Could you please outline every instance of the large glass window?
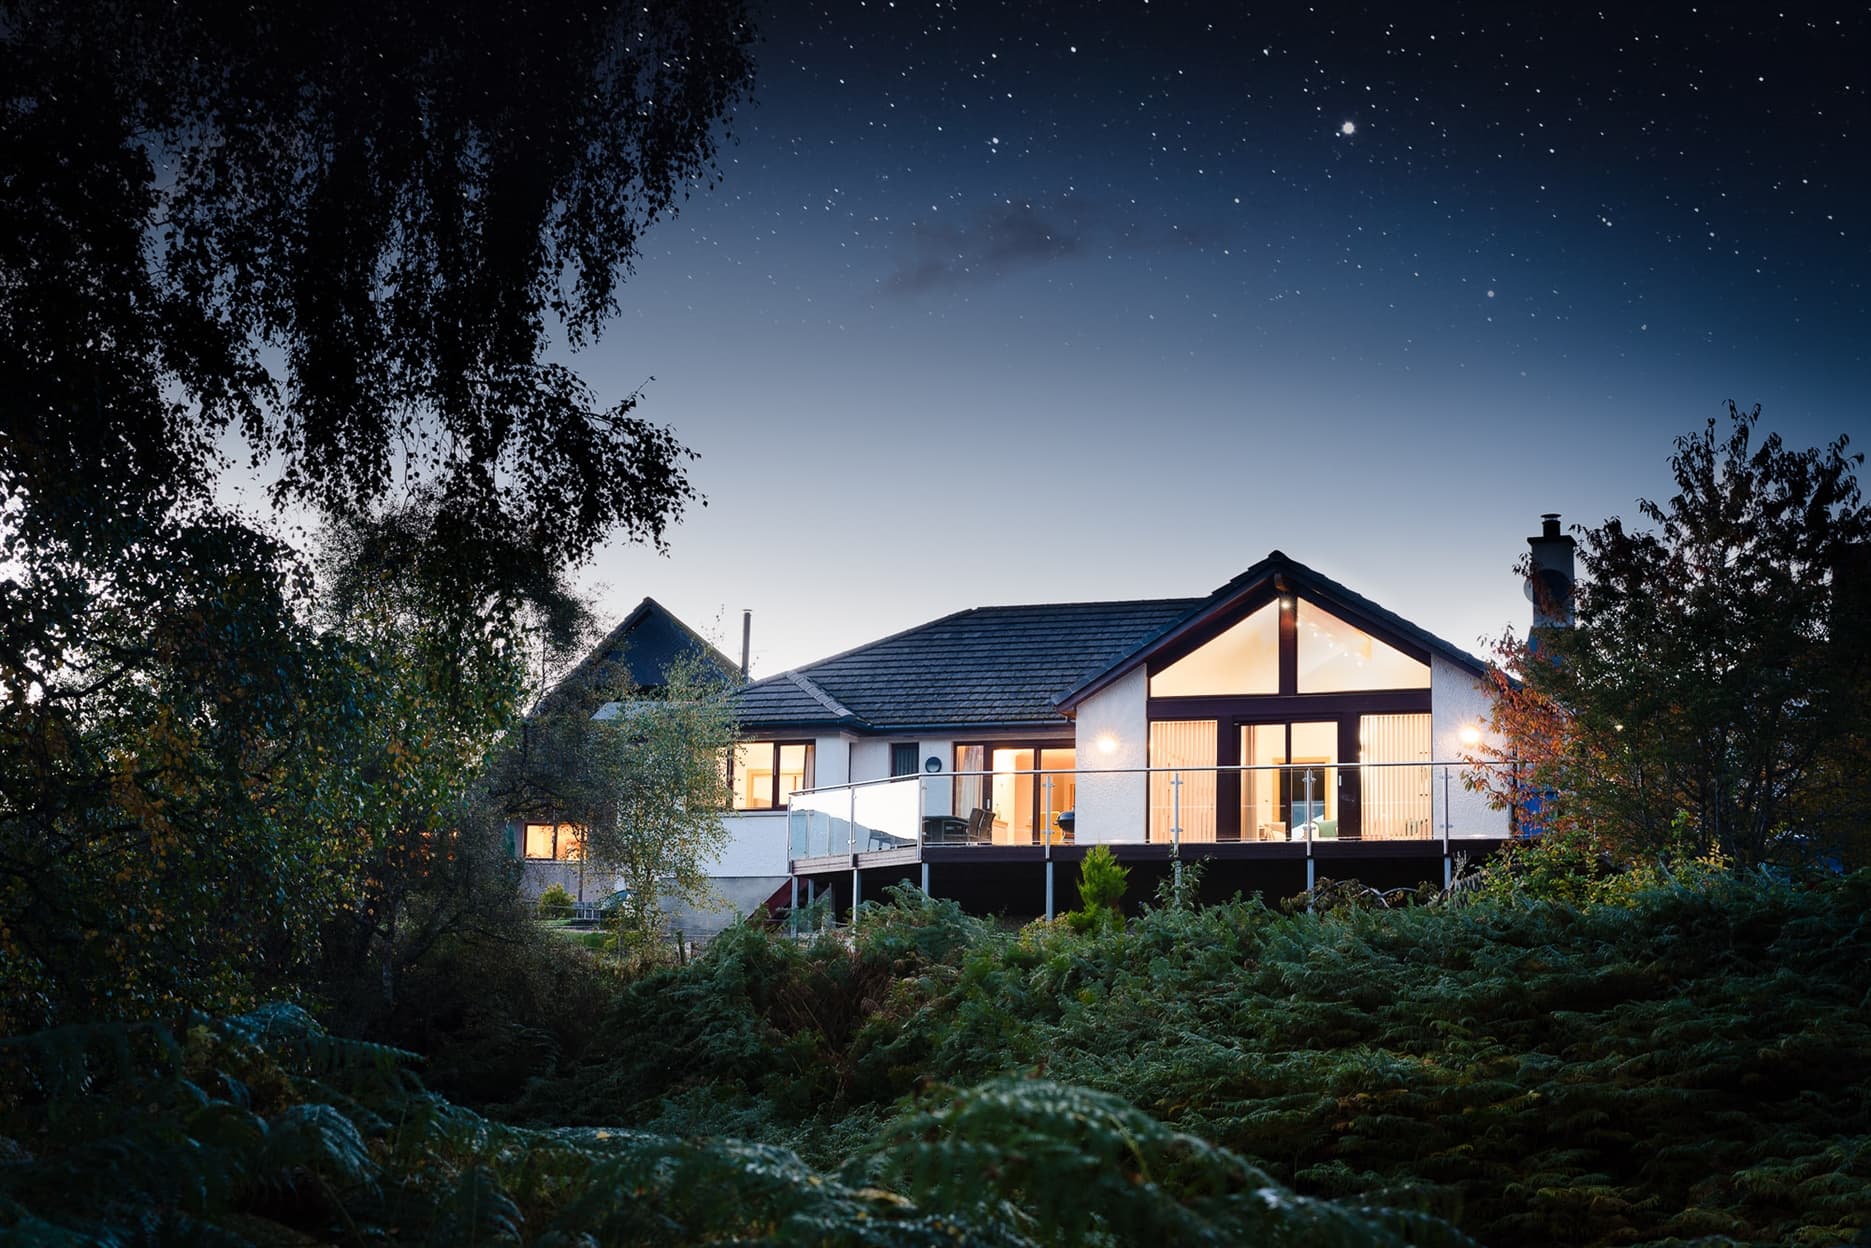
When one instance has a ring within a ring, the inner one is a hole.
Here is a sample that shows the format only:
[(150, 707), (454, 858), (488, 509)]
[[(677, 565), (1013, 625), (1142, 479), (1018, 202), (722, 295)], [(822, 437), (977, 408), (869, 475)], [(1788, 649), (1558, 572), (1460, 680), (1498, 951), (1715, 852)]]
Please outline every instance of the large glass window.
[[(1043, 835), (1056, 843), (1070, 841), (1069, 830), (1059, 817), (1074, 810), (1076, 797), (1075, 749), (1069, 747), (971, 746), (957, 748), (957, 771), (968, 770), (984, 761), (991, 774), (986, 788), (992, 814), (991, 840), (1000, 844), (1041, 844)], [(964, 809), (964, 802), (980, 790), (959, 794), (957, 811)], [(963, 777), (958, 786), (969, 782)]]
[(529, 823), (523, 827), (523, 846), (525, 858), (535, 860), (571, 860), (580, 857), (582, 852), (582, 831), (573, 825), (558, 823)]
[(1030, 774), (1034, 767), (1035, 751), (1031, 749), (996, 748), (991, 752), (993, 828), (993, 838), (996, 843), (1032, 843), (1036, 815), (1034, 804), (1034, 777)]
[(1338, 727), (1336, 720), (1246, 725), (1241, 728), (1241, 826), (1244, 839), (1276, 840), (1304, 839), (1309, 828), (1313, 840), (1338, 837)]
[[(1181, 841), (1210, 842), (1216, 840), (1216, 807), (1217, 720), (1157, 720), (1149, 724), (1150, 804), (1149, 840), (1153, 842), (1169, 843), (1179, 823)], [(1187, 768), (1173, 773), (1154, 769)]]
[(1286, 724), (1262, 724), (1242, 727), (1240, 758), (1244, 768), (1241, 781), (1242, 813), (1240, 823), (1242, 839), (1261, 840), (1287, 840), (1288, 819), (1280, 797), (1285, 772), (1281, 769), (1287, 761)]
[(1361, 775), (1361, 834), (1368, 839), (1425, 839), (1431, 835), (1431, 717), (1428, 713), (1361, 716), (1359, 728)]
[(986, 754), (984, 745), (970, 744), (955, 746), (953, 769), (957, 774), (954, 779), (954, 812), (959, 818), (972, 819), (977, 811), (985, 811), (987, 807), (984, 777), (976, 773), (986, 770)]
[(783, 808), (794, 791), (813, 787), (814, 745), (810, 742), (746, 742), (734, 748), (731, 772), (732, 808), (738, 810), (766, 810)]
[(1076, 790), (1075, 748), (1047, 748), (1040, 751), (1040, 767), (1043, 774), (1037, 778), (1040, 822), (1039, 826), (1045, 830), (1045, 835), (1056, 843), (1070, 843), (1070, 820), (1062, 825), (1060, 816), (1076, 811)]
[(1308, 601), (1298, 603), (1297, 628), (1297, 692), (1302, 694), (1395, 689), (1426, 689), (1430, 687), (1430, 667)]
[(1149, 690), (1151, 697), (1216, 696), (1275, 694), (1279, 692), (1279, 623), (1277, 603), (1269, 603), (1188, 655), (1151, 676)]

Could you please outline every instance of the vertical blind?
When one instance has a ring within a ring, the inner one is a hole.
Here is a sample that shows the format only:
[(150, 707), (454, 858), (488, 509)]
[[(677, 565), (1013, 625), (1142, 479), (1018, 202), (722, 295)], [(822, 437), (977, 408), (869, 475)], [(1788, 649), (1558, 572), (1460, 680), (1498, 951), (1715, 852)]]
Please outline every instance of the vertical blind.
[(1424, 839), (1430, 835), (1431, 803), (1431, 722), (1427, 713), (1362, 716), (1360, 722), (1361, 762), (1368, 764), (1421, 762), (1424, 766), (1366, 766), (1361, 768), (1361, 835), (1366, 839)]
[[(1180, 839), (1185, 842), (1213, 842), (1216, 837), (1216, 799), (1217, 721), (1213, 720), (1151, 721), (1149, 729), (1149, 763), (1152, 769), (1168, 767), (1192, 769), (1180, 773), (1179, 813)], [(1178, 819), (1178, 799), (1169, 773), (1153, 770), (1150, 775), (1150, 842), (1169, 842)]]

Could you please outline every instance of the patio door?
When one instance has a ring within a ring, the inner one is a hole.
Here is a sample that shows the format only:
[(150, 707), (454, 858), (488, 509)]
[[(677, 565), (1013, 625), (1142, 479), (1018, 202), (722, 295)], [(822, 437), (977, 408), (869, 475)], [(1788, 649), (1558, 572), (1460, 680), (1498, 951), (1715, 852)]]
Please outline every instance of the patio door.
[(1241, 763), (1239, 829), (1243, 840), (1276, 840), (1305, 839), (1308, 829), (1314, 839), (1332, 839), (1339, 835), (1340, 742), (1341, 726), (1337, 719), (1240, 724), (1239, 759)]
[(992, 840), (1004, 844), (1037, 844), (1049, 839), (1057, 843), (1071, 840), (1059, 816), (1075, 810), (1075, 749), (1070, 747), (994, 747), (989, 751), (988, 760), (991, 776)]

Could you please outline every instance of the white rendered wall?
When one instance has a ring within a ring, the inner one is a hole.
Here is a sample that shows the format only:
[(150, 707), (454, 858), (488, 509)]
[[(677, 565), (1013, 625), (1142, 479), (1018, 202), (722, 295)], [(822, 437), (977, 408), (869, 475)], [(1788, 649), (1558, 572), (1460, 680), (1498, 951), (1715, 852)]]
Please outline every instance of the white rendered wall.
[(858, 782), (887, 778), (889, 774), (890, 754), (890, 741), (878, 739), (857, 739), (852, 741), (849, 748), (850, 762), (850, 782)]
[(722, 821), (729, 836), (722, 849), (705, 867), (706, 873), (713, 877), (786, 875), (789, 868), (787, 812), (783, 811), (740, 811), (723, 814)]
[[(1437, 655), (1432, 657), (1432, 723), (1431, 756), (1434, 761), (1458, 760), (1470, 751), (1459, 736), (1466, 725), (1485, 731), (1493, 701), (1481, 678)], [(1508, 811), (1490, 809), (1486, 795), (1464, 789), (1461, 768), (1451, 768), (1445, 786), (1444, 769), (1438, 765), (1432, 778), (1432, 835), (1442, 837), (1445, 820), (1445, 788), (1448, 796), (1446, 811), (1450, 837), (1506, 837), (1509, 833)]]
[[(857, 746), (865, 744), (842, 734), (815, 737), (814, 770), (813, 788), (847, 784), (853, 777), (851, 773), (855, 760), (854, 756)], [(870, 778), (863, 774), (854, 778)]]
[[(1143, 665), (1081, 703), (1076, 714), (1076, 758), (1079, 771), (1074, 840), (1078, 843), (1143, 842), (1148, 834), (1147, 779), (1142, 771), (1100, 777), (1098, 771), (1144, 767), (1148, 765), (1147, 670)], [(1116, 749), (1107, 754), (1100, 749), (1101, 738), (1115, 742)]]
[(954, 783), (951, 775), (954, 764), (954, 742), (949, 739), (924, 739), (918, 741), (918, 769), (931, 757), (938, 759), (942, 769), (934, 774), (924, 773), (924, 809), (926, 815), (954, 815)]

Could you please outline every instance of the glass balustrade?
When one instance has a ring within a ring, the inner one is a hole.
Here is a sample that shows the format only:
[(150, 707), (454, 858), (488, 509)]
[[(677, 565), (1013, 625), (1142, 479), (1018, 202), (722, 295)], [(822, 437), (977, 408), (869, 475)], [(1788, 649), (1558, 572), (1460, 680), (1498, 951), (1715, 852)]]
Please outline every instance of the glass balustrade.
[(920, 849), (925, 846), (1056, 845), (1082, 841), (1199, 844), (1250, 841), (1396, 841), (1507, 836), (1515, 825), (1514, 812), (1491, 810), (1472, 784), (1507, 794), (1510, 763), (1492, 766), (1457, 762), (1345, 763), (1332, 756), (1325, 733), (1312, 743), (1297, 724), (1273, 738), (1258, 729), (1243, 736), (1244, 750), (1276, 759), (1237, 766), (1188, 766), (1126, 769), (1010, 768), (907, 777), (793, 792), (789, 804), (789, 845), (793, 859)]

